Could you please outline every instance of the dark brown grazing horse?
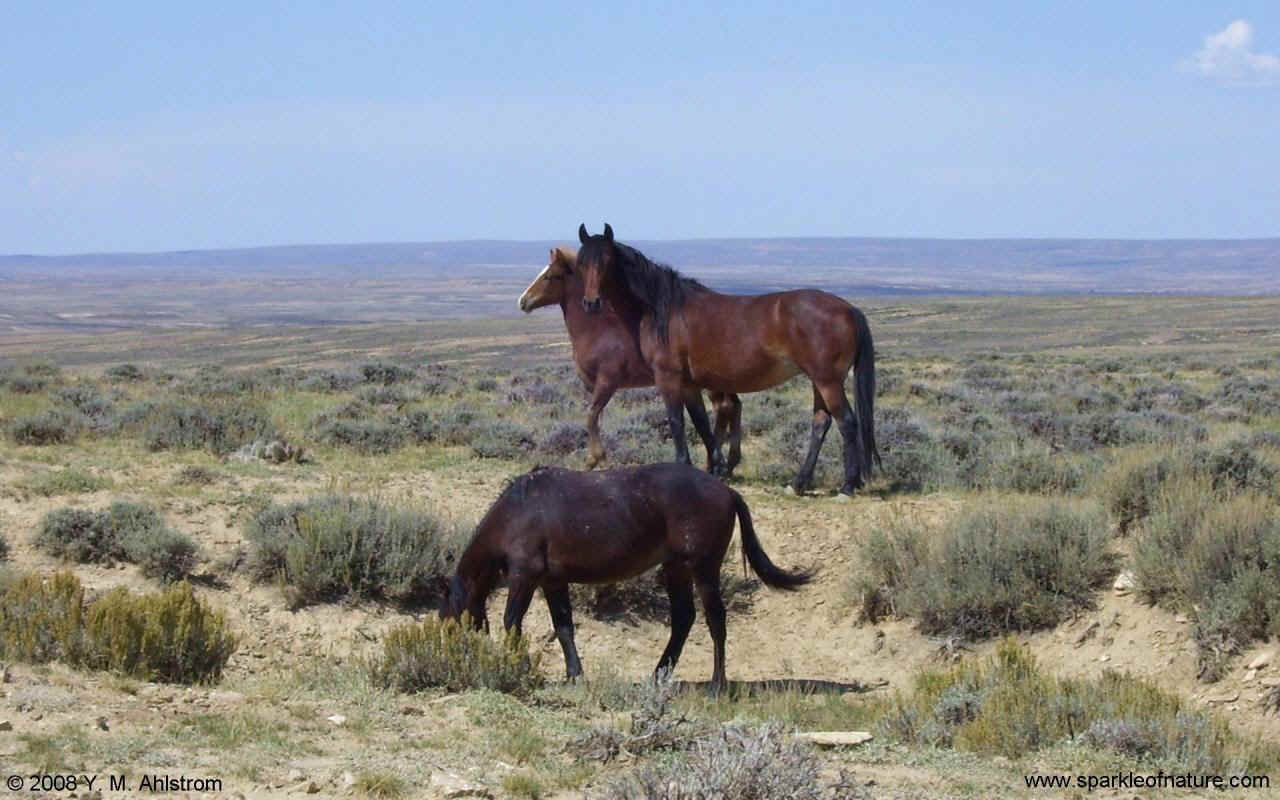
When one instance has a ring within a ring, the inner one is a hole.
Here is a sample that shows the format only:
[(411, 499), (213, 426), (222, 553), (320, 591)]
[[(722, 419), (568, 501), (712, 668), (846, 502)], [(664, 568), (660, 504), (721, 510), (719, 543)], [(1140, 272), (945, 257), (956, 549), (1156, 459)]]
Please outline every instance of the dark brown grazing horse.
[[(833, 417), (843, 437), (844, 479), (840, 492), (848, 496), (863, 485), (878, 455), (874, 436), (873, 405), (875, 390), (874, 350), (869, 326), (863, 313), (842, 299), (819, 290), (800, 290), (749, 296), (720, 294), (616, 241), (607, 223), (603, 235), (589, 236), (583, 224), (579, 229), (581, 246), (576, 263), (585, 285), (583, 307), (597, 314), (605, 300), (622, 314), (641, 312), (640, 348), (666, 404), (678, 460), (688, 463), (681, 400), (694, 386), (722, 392), (746, 393), (768, 389), (802, 372), (812, 380), (814, 409), (809, 451), (792, 486), (798, 492), (809, 487), (820, 449)], [(844, 380), (851, 368), (855, 374), (856, 414), (845, 393)], [(691, 408), (692, 421), (701, 430), (708, 421)]]
[(713, 688), (725, 687), (725, 610), (720, 591), (720, 570), (738, 520), (744, 559), (767, 586), (792, 590), (812, 579), (808, 572), (785, 572), (773, 564), (760, 545), (744, 498), (714, 477), (687, 465), (667, 463), (595, 472), (581, 472), (542, 467), (512, 480), (482, 519), (451, 580), (449, 595), (440, 610), (440, 618), (458, 618), (467, 611), (478, 629), (487, 628), (486, 601), (503, 573), (508, 579), (508, 594), (503, 627), (518, 630), (536, 589), (542, 587), (565, 659), (569, 680), (583, 673), (575, 644), (569, 588), (570, 583), (609, 583), (636, 577), (661, 563), (671, 606), (671, 635), (654, 674), (675, 668), (695, 618), (693, 595), (696, 586), (714, 644)]
[[(588, 314), (582, 304), (584, 286), (581, 277), (575, 269), (576, 253), (562, 248), (550, 250), (549, 262), (519, 298), (518, 307), (527, 313), (544, 306), (559, 305), (569, 334), (574, 362), (581, 378), (592, 396), (587, 423), (589, 441), (588, 470), (596, 466), (606, 457), (599, 433), (599, 417), (617, 389), (654, 386), (654, 375), (642, 357), (637, 339), (640, 315), (634, 312), (626, 319), (607, 307), (597, 314)], [(712, 392), (709, 397), (716, 414), (714, 433), (703, 438), (708, 454), (708, 470), (717, 466), (713, 460), (717, 442), (723, 443), (728, 435), (729, 452), (724, 472), (729, 475), (740, 460), (741, 426), (741, 402), (736, 394)], [(686, 405), (702, 406), (701, 391), (694, 388), (684, 399)]]

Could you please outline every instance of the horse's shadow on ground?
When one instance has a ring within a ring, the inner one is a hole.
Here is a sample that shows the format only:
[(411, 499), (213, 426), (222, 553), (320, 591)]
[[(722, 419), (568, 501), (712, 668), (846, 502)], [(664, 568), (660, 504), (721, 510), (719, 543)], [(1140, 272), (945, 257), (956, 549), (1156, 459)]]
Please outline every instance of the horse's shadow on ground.
[[(889, 681), (881, 679), (868, 683), (857, 681), (849, 683), (818, 679), (793, 678), (744, 681), (729, 681), (727, 686), (719, 692), (719, 696), (731, 700), (746, 699), (769, 693), (793, 692), (805, 695), (857, 693), (866, 693), (886, 687)], [(681, 681), (671, 681), (671, 689), (674, 694), (693, 693), (716, 694), (710, 681)]]

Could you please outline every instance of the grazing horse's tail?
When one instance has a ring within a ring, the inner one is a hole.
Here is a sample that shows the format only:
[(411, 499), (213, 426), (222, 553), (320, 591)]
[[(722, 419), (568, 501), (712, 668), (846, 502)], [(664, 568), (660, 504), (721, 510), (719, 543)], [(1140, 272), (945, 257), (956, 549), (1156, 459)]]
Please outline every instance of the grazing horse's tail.
[(751, 567), (761, 580), (770, 587), (787, 590), (793, 590), (809, 582), (813, 578), (810, 571), (786, 572), (773, 564), (763, 549), (755, 533), (748, 507), (740, 494), (730, 488), (739, 523), (744, 562), (749, 562)]
[(856, 409), (862, 442), (861, 469), (866, 476), (870, 476), (872, 469), (872, 460), (877, 466), (882, 464), (875, 439), (873, 410), (875, 393), (875, 357), (873, 340), (868, 322), (864, 314), (854, 309), (857, 328), (856, 334), (858, 347), (854, 363)]

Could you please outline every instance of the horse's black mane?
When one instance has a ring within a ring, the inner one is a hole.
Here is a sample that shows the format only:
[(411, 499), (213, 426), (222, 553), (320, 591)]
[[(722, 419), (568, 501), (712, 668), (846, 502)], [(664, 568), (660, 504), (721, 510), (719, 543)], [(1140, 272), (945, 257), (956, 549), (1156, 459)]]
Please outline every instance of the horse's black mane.
[(638, 250), (623, 244), (615, 242), (616, 265), (626, 289), (652, 316), (656, 331), (663, 342), (667, 340), (669, 320), (672, 313), (682, 307), (692, 295), (708, 291), (707, 287), (696, 280), (682, 275), (672, 267), (651, 260)]

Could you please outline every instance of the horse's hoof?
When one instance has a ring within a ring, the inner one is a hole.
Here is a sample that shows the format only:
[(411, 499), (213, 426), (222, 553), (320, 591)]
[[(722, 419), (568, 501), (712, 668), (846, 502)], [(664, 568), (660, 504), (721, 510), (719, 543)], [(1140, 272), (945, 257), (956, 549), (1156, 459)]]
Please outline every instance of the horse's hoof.
[(848, 493), (840, 492), (835, 495), (835, 501), (842, 503), (848, 503), (852, 502), (854, 498), (852, 494)]
[(797, 490), (793, 485), (787, 484), (784, 489), (785, 493), (791, 496), (799, 496), (800, 493)]

